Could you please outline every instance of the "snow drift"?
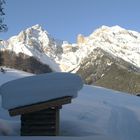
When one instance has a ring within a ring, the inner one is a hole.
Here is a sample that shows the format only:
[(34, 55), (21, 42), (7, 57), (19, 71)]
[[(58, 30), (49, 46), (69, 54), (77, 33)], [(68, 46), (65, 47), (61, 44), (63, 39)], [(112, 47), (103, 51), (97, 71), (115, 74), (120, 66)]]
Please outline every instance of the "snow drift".
[(68, 73), (46, 73), (48, 74), (43, 74), (32, 76), (27, 77), (16, 80), (9, 82), (5, 83), (4, 85), (0, 86), (0, 93), (2, 96), (2, 106), (6, 109), (10, 109), (22, 106), (29, 105), (36, 103), (37, 103), (54, 99), (67, 96), (76, 97), (78, 93), (78, 91), (82, 88), (83, 84), (82, 80), (79, 75)]

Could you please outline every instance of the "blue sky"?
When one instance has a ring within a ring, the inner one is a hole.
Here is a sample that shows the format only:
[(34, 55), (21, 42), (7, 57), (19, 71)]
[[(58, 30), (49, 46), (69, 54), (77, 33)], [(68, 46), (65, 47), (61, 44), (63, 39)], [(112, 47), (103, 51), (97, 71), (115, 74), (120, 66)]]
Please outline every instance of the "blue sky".
[(8, 31), (4, 33), (0, 33), (0, 38), (7, 39), (11, 36), (18, 34), (20, 31), (36, 24), (39, 24), (45, 29), (54, 37), (62, 40), (66, 40), (70, 42), (75, 42), (78, 34), (82, 34), (86, 36), (93, 32), (97, 28), (103, 25), (111, 26), (118, 25), (127, 29), (135, 30), (140, 32), (140, 0), (6, 0), (5, 10), (6, 14), (5, 18), (5, 22), (8, 26)]

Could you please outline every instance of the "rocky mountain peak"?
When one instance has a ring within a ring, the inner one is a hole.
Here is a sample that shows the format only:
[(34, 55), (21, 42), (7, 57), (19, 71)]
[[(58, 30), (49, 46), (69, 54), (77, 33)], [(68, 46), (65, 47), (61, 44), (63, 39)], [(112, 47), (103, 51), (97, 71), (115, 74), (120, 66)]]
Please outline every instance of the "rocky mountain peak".
[(34, 25), (30, 28), (37, 30), (45, 30), (43, 29), (42, 29), (41, 25), (37, 24), (35, 25)]

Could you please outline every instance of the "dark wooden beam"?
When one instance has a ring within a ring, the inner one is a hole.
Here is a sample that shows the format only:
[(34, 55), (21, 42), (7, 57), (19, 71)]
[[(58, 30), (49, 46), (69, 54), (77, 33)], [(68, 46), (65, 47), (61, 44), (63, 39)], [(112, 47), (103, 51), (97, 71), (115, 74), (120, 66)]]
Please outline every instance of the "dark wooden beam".
[(55, 120), (56, 118), (55, 123), (56, 121), (55, 125), (55, 129), (56, 127), (55, 132), (56, 130), (55, 135), (58, 136), (59, 135), (59, 131), (60, 123), (60, 113), (59, 115), (60, 112), (58, 108), (56, 111), (56, 116)]
[(9, 110), (9, 111), (10, 116), (13, 116), (25, 114), (34, 112), (47, 109), (48, 108), (55, 107), (53, 108), (57, 107), (61, 107), (64, 103), (65, 104), (71, 103), (72, 97), (70, 96), (66, 96), (66, 97), (54, 99), (55, 100), (51, 100), (44, 102), (34, 104), (25, 106), (12, 109)]

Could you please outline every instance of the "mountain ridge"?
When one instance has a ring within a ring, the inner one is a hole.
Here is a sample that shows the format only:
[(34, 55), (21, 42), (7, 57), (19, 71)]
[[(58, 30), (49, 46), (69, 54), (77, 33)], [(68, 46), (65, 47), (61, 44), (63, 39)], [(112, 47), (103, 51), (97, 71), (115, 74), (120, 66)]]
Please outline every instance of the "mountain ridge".
[[(78, 66), (82, 59), (91, 53), (96, 48), (101, 48), (115, 57), (118, 57), (123, 59), (128, 62), (129, 62), (138, 67), (140, 67), (140, 33), (122, 28), (118, 26), (109, 27), (107, 26), (103, 26), (100, 28), (96, 29), (93, 33), (86, 37), (82, 36), (84, 35), (80, 35), (76, 38), (78, 42), (74, 44), (70, 44), (69, 42), (65, 41), (56, 40), (45, 30), (39, 25), (38, 24), (36, 25), (31, 27), (26, 29), (26, 30), (21, 32), (16, 36), (12, 37), (6, 41), (1, 42), (1, 46), (4, 46), (5, 49), (8, 49), (16, 52), (17, 53), (21, 52), (27, 54), (25, 55), (34, 56), (43, 63), (50, 65), (54, 71), (70, 71), (76, 67)], [(47, 59), (49, 62), (45, 63)]]

